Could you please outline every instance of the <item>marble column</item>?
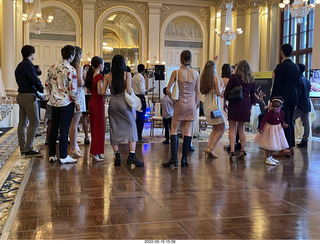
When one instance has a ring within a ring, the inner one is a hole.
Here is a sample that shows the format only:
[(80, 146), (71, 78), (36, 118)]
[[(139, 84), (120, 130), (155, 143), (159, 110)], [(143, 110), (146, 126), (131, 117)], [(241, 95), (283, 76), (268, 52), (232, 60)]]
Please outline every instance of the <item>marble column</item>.
[(2, 12), (3, 34), (3, 40), (2, 42), (3, 46), (1, 54), (2, 64), (2, 76), (6, 93), (7, 95), (11, 96), (15, 96), (17, 93), (17, 87), (14, 74), (15, 66), (15, 40), (14, 29), (15, 31), (14, 24), (14, 1), (9, 0), (2, 1), (2, 8), (3, 6)]
[(216, 16), (217, 12), (215, 7), (210, 6), (210, 18), (209, 41), (209, 56), (208, 54), (209, 60), (213, 60), (214, 57), (216, 52), (215, 47), (217, 43), (216, 44), (216, 39), (217, 35), (215, 31), (216, 27), (217, 18)]
[[(229, 47), (231, 46), (227, 46), (225, 41), (220, 37), (219, 55), (219, 57), (217, 67), (218, 74), (219, 74), (221, 73), (221, 69), (224, 63), (229, 63)], [(225, 29), (226, 16), (226, 12), (224, 11), (221, 15), (221, 22), (220, 29), (222, 33)]]
[[(94, 9), (96, 0), (82, 0), (83, 6), (83, 14), (84, 18), (82, 32), (82, 42), (83, 56), (86, 60), (86, 58), (92, 58), (94, 55), (103, 56), (99, 53), (94, 53), (94, 38), (95, 36), (94, 29), (95, 24), (94, 19)], [(98, 47), (97, 50), (101, 50)]]
[(164, 60), (160, 60), (160, 12), (162, 5), (163, 4), (153, 3), (148, 3), (149, 9), (149, 26), (148, 47), (148, 60), (151, 60), (151, 62), (156, 61), (155, 57), (158, 57), (156, 59), (162, 61), (166, 61)]
[(315, 9), (314, 29), (313, 46), (312, 55), (312, 63), (311, 68), (314, 69), (320, 69), (320, 6), (319, 6), (315, 8)]
[(259, 8), (257, 7), (252, 7), (250, 10), (250, 22), (249, 26), (250, 30), (249, 39), (248, 58), (248, 62), (250, 63), (252, 71), (256, 72), (260, 70), (259, 60), (260, 62), (260, 27)]

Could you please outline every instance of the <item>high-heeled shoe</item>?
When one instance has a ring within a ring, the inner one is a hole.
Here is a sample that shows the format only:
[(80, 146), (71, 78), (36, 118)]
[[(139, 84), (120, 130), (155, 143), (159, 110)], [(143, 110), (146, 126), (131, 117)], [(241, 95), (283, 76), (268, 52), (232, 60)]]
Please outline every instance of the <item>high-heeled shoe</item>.
[(100, 158), (99, 157), (98, 155), (90, 154), (90, 156), (91, 156), (93, 161), (97, 162), (101, 162), (105, 160)]
[(211, 149), (207, 150), (207, 148), (205, 152), (209, 158), (218, 158), (218, 156), (212, 151), (214, 150), (209, 150)]
[(72, 153), (74, 157), (83, 157), (83, 155), (81, 151), (77, 149), (75, 150), (71, 150), (71, 154)]
[(235, 160), (235, 154), (236, 153), (232, 152), (230, 154), (229, 160), (230, 158), (230, 161), (234, 162)]
[(246, 154), (247, 155), (246, 151), (241, 151), (239, 157), (238, 155), (238, 159), (243, 159), (241, 160), (245, 159)]
[(98, 154), (98, 156), (100, 159), (104, 159), (105, 158), (103, 154)]

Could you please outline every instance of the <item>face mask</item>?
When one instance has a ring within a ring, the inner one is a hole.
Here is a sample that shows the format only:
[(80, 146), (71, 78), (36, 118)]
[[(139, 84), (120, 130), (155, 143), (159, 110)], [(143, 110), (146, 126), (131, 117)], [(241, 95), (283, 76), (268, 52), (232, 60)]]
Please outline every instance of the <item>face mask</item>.
[(281, 110), (280, 106), (279, 108), (273, 108), (273, 111), (279, 113)]

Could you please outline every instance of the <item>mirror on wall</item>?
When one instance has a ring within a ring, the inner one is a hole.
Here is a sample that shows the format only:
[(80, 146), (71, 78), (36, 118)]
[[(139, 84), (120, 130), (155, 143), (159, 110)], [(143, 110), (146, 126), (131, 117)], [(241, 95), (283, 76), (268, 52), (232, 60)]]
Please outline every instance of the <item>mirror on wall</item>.
[(131, 16), (127, 13), (114, 13), (107, 17), (104, 22), (103, 25), (102, 45), (101, 48), (105, 62), (111, 62), (114, 55), (118, 54), (122, 55), (125, 59), (128, 66), (135, 72), (137, 66), (139, 62), (139, 37), (140, 32), (139, 25), (135, 18)]

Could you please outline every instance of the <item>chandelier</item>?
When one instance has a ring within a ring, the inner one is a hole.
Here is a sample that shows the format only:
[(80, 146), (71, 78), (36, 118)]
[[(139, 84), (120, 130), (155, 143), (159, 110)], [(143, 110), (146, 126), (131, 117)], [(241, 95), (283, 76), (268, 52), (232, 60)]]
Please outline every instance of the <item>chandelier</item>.
[[(31, 25), (35, 30), (35, 34), (41, 34), (41, 29), (43, 29), (45, 28), (47, 23), (51, 23), (54, 18), (54, 17), (50, 15), (46, 20), (42, 19), (41, 9), (40, 4), (40, 0), (35, 0), (34, 7), (34, 15), (31, 17), (29, 17), (27, 13), (22, 14), (22, 20), (26, 23), (30, 23)], [(30, 4), (34, 1), (32, 0), (26, 0), (24, 1), (28, 4)]]
[(290, 0), (283, 0), (283, 2), (279, 4), (279, 8), (280, 7), (282, 11), (287, 10), (289, 10), (290, 14), (296, 19), (297, 23), (297, 24), (301, 24), (303, 22), (303, 18), (307, 15), (308, 15), (311, 10), (318, 4), (320, 4), (320, 0), (315, 0), (315, 3), (311, 4), (308, 4), (308, 0), (294, 0), (294, 1), (290, 6)]
[(218, 36), (222, 38), (226, 43), (227, 46), (231, 44), (231, 41), (234, 40), (237, 34), (242, 34), (243, 32), (244, 31), (240, 28), (237, 28), (235, 33), (233, 30), (232, 25), (232, 14), (233, 2), (228, 2), (227, 4), (226, 2), (226, 7), (227, 11), (226, 12), (226, 19), (224, 32), (219, 31), (221, 30), (215, 29), (215, 30)]
[(112, 53), (113, 49), (112, 47), (108, 46), (107, 47), (107, 43), (103, 43), (103, 52), (107, 54)]

